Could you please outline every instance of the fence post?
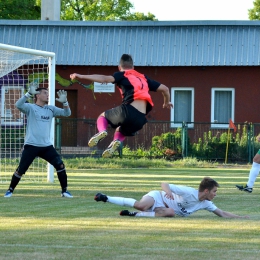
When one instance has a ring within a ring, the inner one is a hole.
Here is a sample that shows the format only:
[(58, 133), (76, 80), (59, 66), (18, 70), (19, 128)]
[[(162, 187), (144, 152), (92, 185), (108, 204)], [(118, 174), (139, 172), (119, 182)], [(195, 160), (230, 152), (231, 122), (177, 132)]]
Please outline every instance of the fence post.
[(55, 138), (56, 136), (55, 141), (55, 147), (58, 152), (61, 153), (61, 119), (59, 118), (55, 118), (56, 125), (55, 127), (56, 131)]
[(187, 151), (188, 153), (187, 144), (187, 125), (183, 120), (182, 127), (182, 156), (183, 158), (187, 157)]
[(247, 128), (247, 142), (248, 158), (248, 162), (251, 162), (252, 158), (252, 142), (251, 144), (252, 140), (251, 142), (252, 136), (252, 132), (251, 125), (252, 124), (248, 123)]
[(120, 159), (121, 158), (123, 157), (123, 142), (120, 142), (120, 145), (118, 149)]
[(254, 156), (254, 127), (252, 123), (249, 123), (247, 127), (247, 137), (248, 153), (248, 162), (250, 162), (251, 163)]
[(255, 155), (255, 144), (254, 146), (255, 137), (254, 139), (255, 133), (254, 128), (254, 124), (250, 125), (252, 126), (252, 136), (251, 141), (252, 139), (251, 144), (252, 142), (251, 147), (252, 147), (251, 150), (251, 158), (250, 162), (253, 162), (253, 159)]

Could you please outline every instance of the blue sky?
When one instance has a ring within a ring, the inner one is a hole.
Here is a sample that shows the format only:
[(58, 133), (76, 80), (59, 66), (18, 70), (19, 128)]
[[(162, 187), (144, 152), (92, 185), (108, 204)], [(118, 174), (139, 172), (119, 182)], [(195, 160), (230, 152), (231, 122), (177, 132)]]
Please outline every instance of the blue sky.
[(170, 20), (248, 20), (248, 9), (253, 8), (253, 0), (128, 0), (136, 7), (131, 11), (137, 12), (141, 12), (146, 14), (150, 12), (156, 16), (159, 21)]

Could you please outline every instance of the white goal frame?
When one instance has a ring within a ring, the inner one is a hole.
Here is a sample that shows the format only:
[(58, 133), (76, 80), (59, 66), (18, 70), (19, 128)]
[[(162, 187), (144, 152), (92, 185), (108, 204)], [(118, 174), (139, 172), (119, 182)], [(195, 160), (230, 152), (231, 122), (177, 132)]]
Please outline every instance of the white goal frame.
[[(49, 105), (55, 105), (55, 69), (56, 65), (55, 58), (55, 53), (51, 52), (43, 51), (32, 49), (26, 48), (10, 45), (0, 43), (0, 49), (15, 52), (26, 54), (36, 55), (37, 56), (41, 56), (45, 58), (48, 58), (49, 74)], [(48, 163), (47, 176), (47, 181), (50, 182), (54, 182), (54, 168), (52, 165)], [(52, 121), (50, 139), (53, 145), (54, 145), (55, 126), (54, 119)], [(13, 69), (9, 71), (10, 73)]]

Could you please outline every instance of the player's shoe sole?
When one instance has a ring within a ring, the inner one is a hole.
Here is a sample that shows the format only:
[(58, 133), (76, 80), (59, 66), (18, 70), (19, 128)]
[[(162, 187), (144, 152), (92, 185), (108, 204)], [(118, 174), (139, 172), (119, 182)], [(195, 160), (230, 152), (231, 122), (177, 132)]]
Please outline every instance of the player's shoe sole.
[(253, 189), (254, 188), (249, 188), (246, 184), (245, 186), (241, 185), (236, 185), (236, 188), (240, 190), (240, 191), (244, 191), (250, 193), (252, 193)]
[(95, 146), (102, 140), (107, 136), (107, 131), (103, 131), (101, 132), (100, 132), (96, 134), (89, 140), (88, 145), (89, 147), (93, 147)]
[(103, 158), (107, 158), (112, 157), (112, 156), (116, 150), (120, 147), (121, 143), (119, 140), (116, 140), (112, 141), (110, 145), (108, 147), (103, 153), (102, 156)]

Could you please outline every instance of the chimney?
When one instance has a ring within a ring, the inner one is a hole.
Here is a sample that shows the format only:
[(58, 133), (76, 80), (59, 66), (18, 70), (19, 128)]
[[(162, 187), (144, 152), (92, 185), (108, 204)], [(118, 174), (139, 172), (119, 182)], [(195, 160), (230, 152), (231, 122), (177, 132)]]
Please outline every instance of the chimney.
[(61, 4), (61, 0), (41, 0), (41, 20), (51, 20), (56, 21), (60, 20)]

